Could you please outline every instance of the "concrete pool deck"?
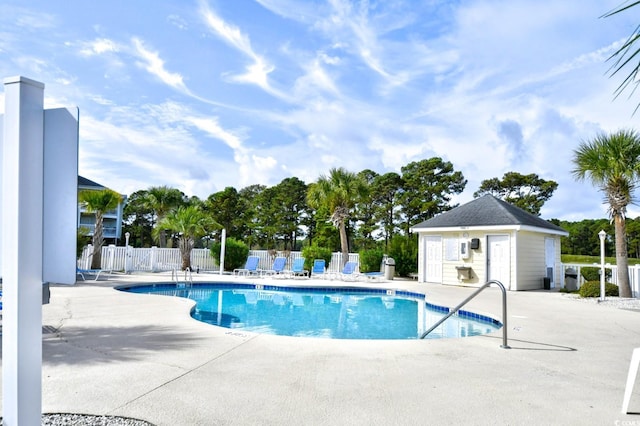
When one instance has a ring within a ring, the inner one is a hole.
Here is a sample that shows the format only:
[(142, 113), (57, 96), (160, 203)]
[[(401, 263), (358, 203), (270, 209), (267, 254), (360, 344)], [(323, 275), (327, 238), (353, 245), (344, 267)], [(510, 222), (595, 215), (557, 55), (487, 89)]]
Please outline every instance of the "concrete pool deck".
[[(112, 287), (133, 282), (170, 281), (171, 274), (112, 275), (99, 280), (51, 288), (51, 304), (43, 306), (43, 413), (78, 413), (134, 417), (159, 425), (402, 425), (445, 424), (512, 425), (529, 424), (614, 424), (640, 425), (640, 414), (621, 414), (621, 407), (632, 350), (640, 345), (640, 313), (576, 300), (555, 291), (508, 292), (507, 326), (510, 349), (501, 348), (502, 330), (490, 335), (453, 339), (390, 341), (332, 340), (260, 335), (215, 327), (194, 320), (188, 315), (193, 302), (184, 299), (117, 292)], [(430, 302), (453, 307), (472, 293), (474, 289), (395, 280), (387, 283), (357, 283), (366, 286), (403, 289), (426, 293)], [(498, 288), (488, 288), (464, 309), (501, 318), (501, 296)], [(285, 285), (328, 285), (326, 280), (256, 279), (247, 281)], [(194, 281), (246, 281), (229, 276), (194, 274)], [(640, 383), (636, 383), (629, 410), (640, 413)], [(330, 285), (355, 285), (333, 280)]]

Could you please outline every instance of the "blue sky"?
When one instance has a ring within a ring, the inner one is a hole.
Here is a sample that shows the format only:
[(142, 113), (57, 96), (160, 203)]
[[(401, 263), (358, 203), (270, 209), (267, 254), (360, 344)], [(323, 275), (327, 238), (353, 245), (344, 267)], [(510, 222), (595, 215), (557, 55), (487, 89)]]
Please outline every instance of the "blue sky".
[[(310, 183), (336, 166), (355, 172), (369, 168), (379, 173), (398, 172), (407, 163), (437, 156), (449, 161), (468, 178), (467, 190), (455, 199), (456, 203), (470, 200), (482, 181), (512, 171), (558, 181), (560, 187), (542, 211), (542, 217), (572, 220), (606, 217), (602, 196), (588, 183), (576, 182), (570, 174), (572, 154), (580, 141), (623, 128), (639, 128), (640, 114), (632, 115), (640, 96), (612, 98), (621, 78), (609, 78), (607, 57), (630, 35), (640, 20), (636, 10), (603, 20), (599, 16), (618, 5), (622, 0), (477, 0), (455, 1), (244, 0), (160, 1), (0, 0), (0, 77), (20, 75), (45, 83), (45, 107), (80, 107), (79, 174), (126, 194), (152, 186), (168, 185), (203, 198), (230, 185), (239, 189), (252, 184), (273, 185), (292, 175)], [(640, 216), (640, 209), (633, 207), (629, 216)], [(0, 113), (4, 108), (4, 94), (0, 92)]]

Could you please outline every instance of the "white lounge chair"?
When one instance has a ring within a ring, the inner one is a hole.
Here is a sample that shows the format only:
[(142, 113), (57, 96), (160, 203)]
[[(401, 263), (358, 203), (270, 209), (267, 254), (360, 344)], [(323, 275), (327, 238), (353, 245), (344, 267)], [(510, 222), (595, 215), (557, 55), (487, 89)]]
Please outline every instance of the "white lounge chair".
[(98, 279), (103, 271), (102, 269), (83, 269), (77, 268), (77, 275), (81, 276), (83, 281), (86, 281), (85, 275), (95, 275), (95, 277), (94, 281), (98, 281)]

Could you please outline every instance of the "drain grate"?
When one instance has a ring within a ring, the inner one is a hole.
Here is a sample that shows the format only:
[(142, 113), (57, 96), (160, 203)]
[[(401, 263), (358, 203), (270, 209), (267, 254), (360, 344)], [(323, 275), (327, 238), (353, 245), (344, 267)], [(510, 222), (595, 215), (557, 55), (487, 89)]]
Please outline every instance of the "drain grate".
[(54, 327), (52, 326), (46, 325), (42, 327), (42, 333), (45, 334), (53, 334), (57, 332), (58, 330)]

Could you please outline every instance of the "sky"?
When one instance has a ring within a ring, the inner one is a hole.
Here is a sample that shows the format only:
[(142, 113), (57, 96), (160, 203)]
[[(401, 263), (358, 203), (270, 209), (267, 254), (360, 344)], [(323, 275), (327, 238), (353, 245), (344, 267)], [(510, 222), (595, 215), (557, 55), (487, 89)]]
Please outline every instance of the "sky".
[[(380, 174), (396, 172), (411, 162), (440, 156), (469, 180), (463, 193), (453, 197), (454, 204), (470, 201), (482, 182), (512, 171), (556, 181), (560, 186), (541, 211), (542, 218), (574, 221), (607, 217), (602, 194), (588, 182), (577, 182), (571, 174), (573, 153), (581, 142), (622, 129), (640, 129), (640, 113), (632, 114), (640, 99), (640, 93), (613, 98), (623, 76), (609, 76), (610, 56), (631, 34), (640, 21), (640, 8), (608, 18), (600, 18), (623, 0), (383, 0), (375, 1), (323, 0), (115, 0), (96, 2), (77, 0), (0, 0), (0, 78), (22, 76), (45, 83), (45, 108), (76, 107), (80, 110), (79, 174), (126, 195), (155, 186), (167, 185), (202, 198), (231, 186), (239, 190), (251, 184), (275, 185), (290, 176), (310, 184), (336, 166), (356, 173), (368, 168)], [(640, 207), (630, 206), (629, 217), (640, 216)], [(0, 113), (4, 112), (4, 90), (0, 90)]]

